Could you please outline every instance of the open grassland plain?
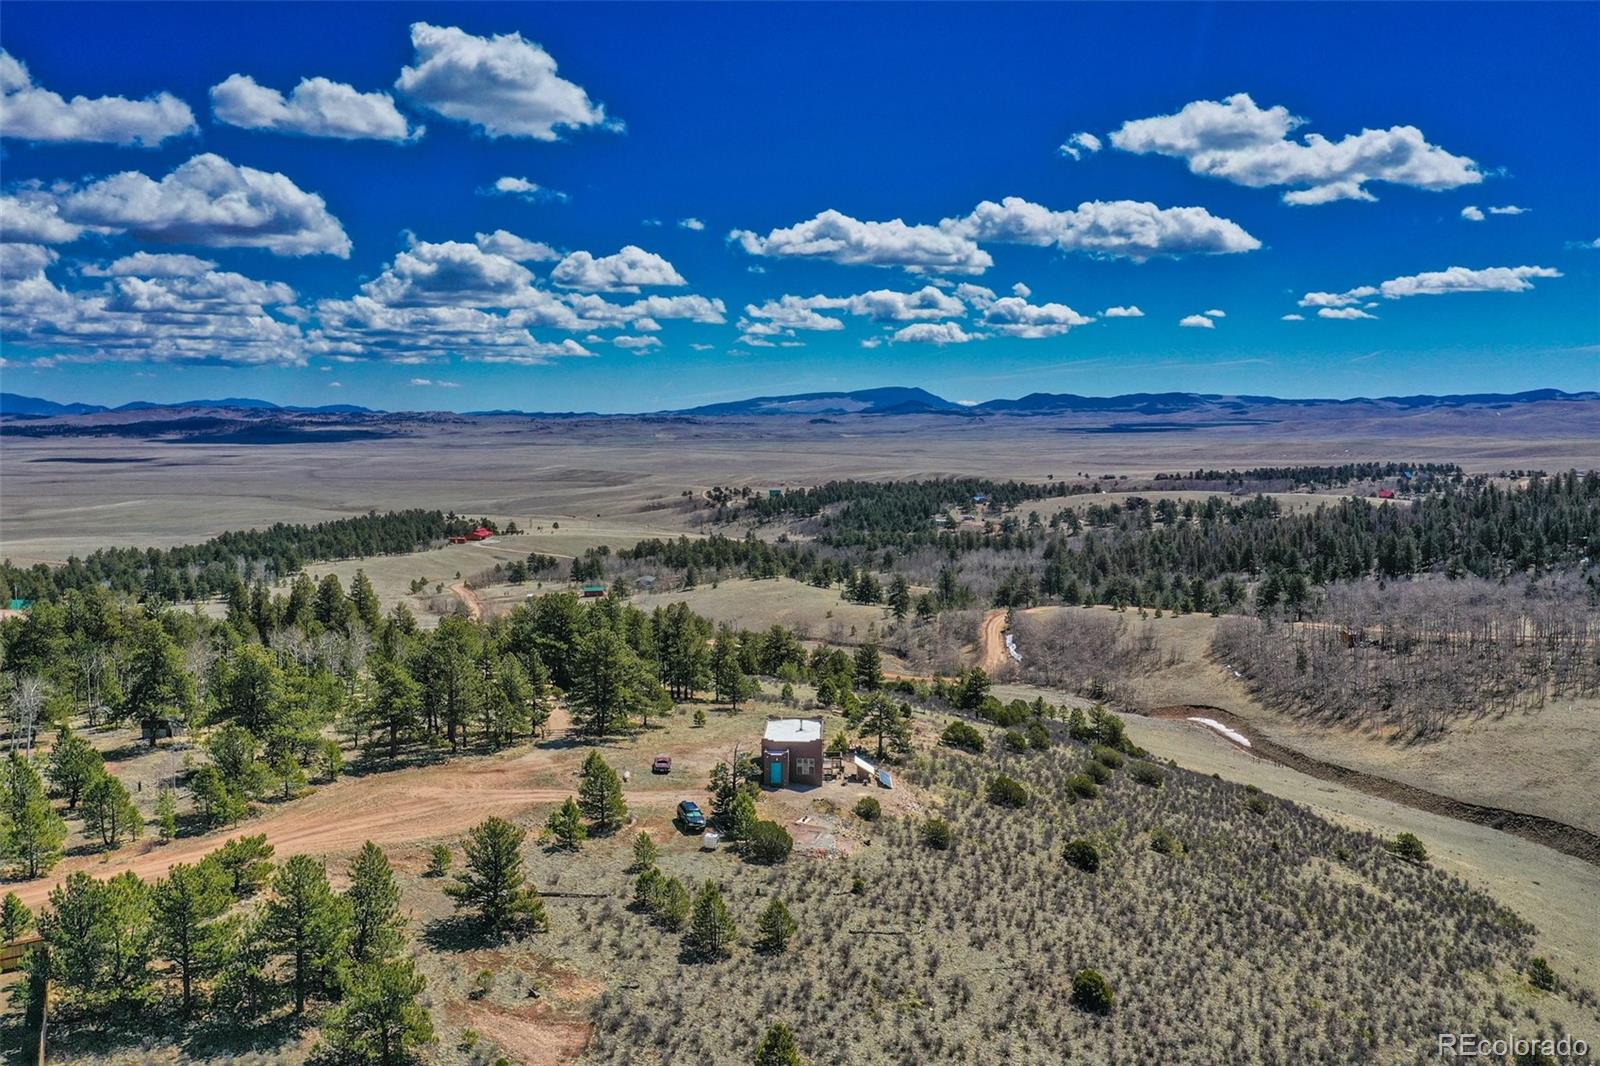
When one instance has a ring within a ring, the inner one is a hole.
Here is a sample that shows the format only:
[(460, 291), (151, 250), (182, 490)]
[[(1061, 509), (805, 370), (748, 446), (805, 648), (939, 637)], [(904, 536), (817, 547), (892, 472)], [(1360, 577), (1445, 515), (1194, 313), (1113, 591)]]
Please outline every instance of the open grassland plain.
[(1471, 471), (1600, 466), (1594, 415), (1590, 406), (1532, 404), (1510, 412), (1440, 411), (1359, 419), (1299, 417), (1272, 425), (1121, 434), (1083, 431), (1100, 423), (1065, 417), (983, 418), (839, 416), (819, 425), (800, 417), (615, 419), (560, 421), (492, 418), (415, 421), (383, 440), (261, 446), (174, 443), (112, 437), (5, 438), (0, 446), (0, 544), (13, 562), (56, 561), (114, 543), (144, 547), (191, 543), (227, 530), (423, 506), (488, 516), (619, 519), (670, 529), (681, 524), (681, 494), (714, 485), (807, 486), (841, 478), (888, 479), (969, 475), (1037, 481), (1113, 473), (1125, 476), (1269, 464), (1405, 459), (1458, 462)]

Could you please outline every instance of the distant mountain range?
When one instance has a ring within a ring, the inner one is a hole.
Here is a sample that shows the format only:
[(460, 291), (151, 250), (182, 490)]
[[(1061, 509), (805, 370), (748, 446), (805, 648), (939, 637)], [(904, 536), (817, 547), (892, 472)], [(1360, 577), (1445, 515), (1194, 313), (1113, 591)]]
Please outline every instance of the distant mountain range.
[[(1025, 416), (1081, 412), (1162, 415), (1196, 411), (1239, 412), (1264, 408), (1354, 407), (1363, 405), (1394, 410), (1437, 408), (1502, 407), (1539, 402), (1600, 401), (1600, 391), (1569, 392), (1553, 389), (1503, 393), (1392, 396), (1369, 398), (1334, 399), (1186, 393), (1133, 393), (1107, 397), (1046, 393), (967, 404), (952, 402), (918, 387), (886, 387), (873, 389), (765, 396), (629, 417), (713, 417), (874, 415)], [(168, 403), (136, 401), (113, 407), (72, 402), (64, 403), (10, 393), (0, 393), (0, 415), (22, 418), (46, 418), (128, 412), (192, 409), (223, 409), (264, 414), (375, 415), (386, 412), (355, 405), (287, 406), (258, 399), (236, 397)], [(461, 412), (473, 417), (600, 417), (594, 414), (493, 410)]]
[(211, 400), (206, 399), (168, 403), (134, 401), (115, 407), (74, 402), (64, 403), (0, 391), (0, 415), (47, 417), (176, 409), (219, 409), (281, 411), (295, 413), (354, 414), (378, 413), (366, 407), (344, 404), (309, 407), (280, 405), (260, 399), (233, 397)]

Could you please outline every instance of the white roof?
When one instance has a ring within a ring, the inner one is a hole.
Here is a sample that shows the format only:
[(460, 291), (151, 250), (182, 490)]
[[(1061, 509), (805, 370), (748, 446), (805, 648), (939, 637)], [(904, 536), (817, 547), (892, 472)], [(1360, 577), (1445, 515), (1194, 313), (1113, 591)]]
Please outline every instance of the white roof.
[(822, 737), (822, 720), (803, 718), (768, 719), (763, 740), (776, 743), (799, 743), (819, 741)]

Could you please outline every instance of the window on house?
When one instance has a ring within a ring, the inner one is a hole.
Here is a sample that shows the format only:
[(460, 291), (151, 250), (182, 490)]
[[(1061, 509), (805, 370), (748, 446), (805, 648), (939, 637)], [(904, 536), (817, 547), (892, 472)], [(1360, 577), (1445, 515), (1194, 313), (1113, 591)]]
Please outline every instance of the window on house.
[(796, 772), (797, 776), (813, 777), (815, 770), (815, 760), (811, 758), (800, 758), (796, 760)]

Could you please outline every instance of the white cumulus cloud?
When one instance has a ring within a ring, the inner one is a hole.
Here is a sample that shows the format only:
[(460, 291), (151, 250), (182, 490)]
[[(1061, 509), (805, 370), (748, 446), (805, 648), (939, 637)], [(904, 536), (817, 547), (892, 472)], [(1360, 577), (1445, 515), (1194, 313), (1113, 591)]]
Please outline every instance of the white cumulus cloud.
[(552, 271), (551, 280), (562, 287), (594, 292), (638, 292), (641, 287), (676, 287), (688, 284), (670, 262), (659, 255), (629, 244), (615, 254), (598, 258), (586, 251), (575, 251), (563, 258)]
[(161, 92), (139, 101), (117, 96), (91, 98), (76, 96), (70, 100), (35, 84), (25, 64), (0, 49), (0, 136), (40, 142), (69, 142), (151, 146), (197, 130), (193, 114), (188, 105), (170, 93)]
[(1138, 306), (1115, 306), (1104, 309), (1101, 313), (1101, 317), (1108, 318), (1131, 318), (1144, 317), (1144, 313)]
[(285, 175), (236, 165), (213, 153), (195, 156), (158, 181), (136, 171), (122, 172), (60, 195), (57, 201), (60, 217), (75, 225), (129, 233), (148, 241), (220, 247), (255, 247), (290, 257), (321, 253), (347, 258), (352, 245), (339, 220), (329, 213), (321, 196), (304, 191)]
[(1357, 307), (1322, 307), (1317, 312), (1317, 317), (1334, 320), (1374, 320), (1378, 317)]
[(185, 254), (171, 253), (149, 253), (141, 251), (115, 260), (105, 267), (85, 266), (81, 272), (87, 276), (189, 277), (206, 274), (218, 267), (216, 262)]
[(1183, 159), (1193, 173), (1219, 178), (1250, 187), (1289, 187), (1282, 197), (1287, 204), (1320, 204), (1343, 199), (1372, 200), (1376, 198), (1365, 186), (1370, 182), (1384, 182), (1428, 190), (1450, 189), (1481, 182), (1484, 176), (1473, 159), (1453, 154), (1427, 141), (1420, 129), (1407, 125), (1365, 130), (1334, 141), (1314, 132), (1294, 141), (1288, 135), (1306, 123), (1281, 106), (1260, 108), (1247, 93), (1239, 93), (1220, 101), (1198, 100), (1186, 105), (1176, 113), (1128, 121), (1109, 137), (1116, 148), (1135, 153), (1151, 153)]
[(925, 322), (914, 323), (901, 328), (892, 335), (895, 342), (925, 343), (941, 346), (964, 343), (981, 339), (981, 335), (969, 333), (963, 330), (959, 323), (946, 321), (937, 323)]
[(72, 242), (83, 234), (84, 228), (61, 218), (59, 206), (47, 193), (31, 192), (23, 196), (0, 196), (0, 241), (53, 244)]
[(492, 233), (475, 233), (475, 241), (480, 250), (520, 262), (534, 262), (555, 261), (562, 258), (561, 254), (548, 244), (524, 238), (500, 228)]
[(1481, 222), (1485, 220), (1486, 216), (1482, 209), (1473, 205), (1469, 205), (1462, 208), (1460, 215), (1462, 219), (1475, 222)]
[(1207, 316), (1199, 314), (1191, 314), (1179, 320), (1179, 326), (1188, 328), (1215, 329), (1215, 323), (1213, 319)]
[(919, 272), (980, 274), (992, 265), (992, 258), (969, 237), (936, 226), (906, 223), (899, 219), (884, 221), (861, 221), (834, 210), (826, 210), (809, 220), (771, 231), (764, 237), (747, 230), (733, 230), (728, 236), (751, 255), (823, 259), (843, 264), (900, 267)]
[(983, 312), (983, 324), (999, 333), (1025, 339), (1041, 339), (1065, 334), (1072, 328), (1090, 323), (1093, 319), (1080, 314), (1068, 306), (1059, 303), (1031, 304), (1019, 296), (999, 298)]
[(1056, 211), (1014, 196), (999, 202), (983, 201), (966, 218), (945, 220), (942, 229), (978, 241), (1048, 246), (1100, 256), (1140, 259), (1189, 254), (1222, 254), (1252, 251), (1261, 247), (1260, 241), (1230, 220), (1221, 218), (1200, 207), (1161, 208), (1153, 203), (1127, 200), (1083, 202), (1074, 210)]
[(703, 231), (705, 228), (705, 223), (700, 219), (696, 217), (687, 217), (679, 220), (677, 225), (681, 228), (693, 231)]
[(413, 129), (398, 110), (392, 97), (382, 92), (362, 93), (350, 85), (319, 77), (302, 79), (286, 96), (278, 90), (261, 85), (248, 75), (234, 74), (210, 89), (213, 114), (219, 121), (242, 128), (341, 139), (373, 139), (400, 142), (415, 140), (425, 131), (420, 127)]
[(525, 137), (547, 141), (558, 140), (561, 130), (609, 125), (603, 105), (593, 102), (582, 87), (557, 75), (557, 62), (541, 46), (515, 33), (480, 38), (455, 27), (441, 27), (418, 21), (411, 26), (411, 39), (415, 53), (414, 64), (403, 69), (394, 86), (415, 103), (448, 118), (470, 123), (491, 137)]

